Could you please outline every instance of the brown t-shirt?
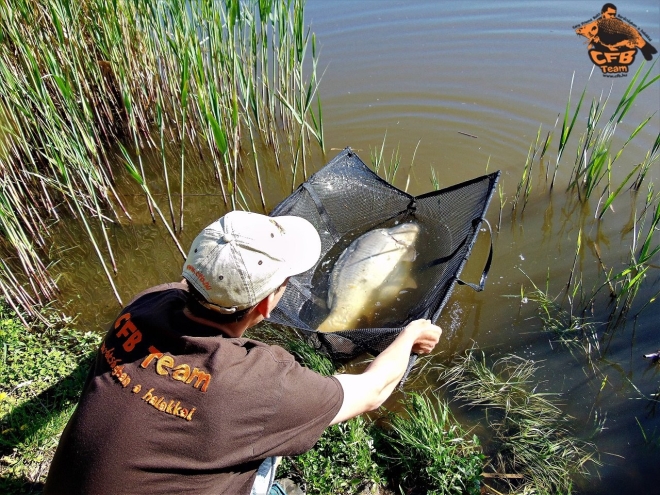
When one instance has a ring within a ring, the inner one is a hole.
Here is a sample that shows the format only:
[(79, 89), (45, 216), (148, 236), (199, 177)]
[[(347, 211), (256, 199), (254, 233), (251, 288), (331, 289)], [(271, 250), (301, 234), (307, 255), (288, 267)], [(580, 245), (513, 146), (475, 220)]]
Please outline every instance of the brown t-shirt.
[(319, 375), (299, 365), (285, 349), (242, 338), (226, 338), (216, 335), (217, 330), (190, 320), (183, 314), (187, 293), (183, 284), (166, 284), (143, 292), (121, 312), (106, 336), (86, 383), (79, 405), (63, 433), (46, 482), (45, 494), (119, 494), (140, 493), (249, 494), (258, 467), (264, 458), (275, 455), (295, 455), (310, 449), (337, 413), (343, 401), (343, 390), (336, 379)]

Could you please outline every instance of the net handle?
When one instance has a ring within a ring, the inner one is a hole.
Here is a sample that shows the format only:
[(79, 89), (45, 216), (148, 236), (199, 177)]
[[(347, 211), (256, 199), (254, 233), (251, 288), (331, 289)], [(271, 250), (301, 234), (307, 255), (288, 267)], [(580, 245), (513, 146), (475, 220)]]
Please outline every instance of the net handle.
[(493, 238), (492, 229), (490, 224), (485, 218), (481, 221), (485, 222), (488, 227), (490, 238), (490, 246), (489, 255), (482, 273), (480, 281), (478, 285), (464, 281), (459, 278), (456, 279), (456, 282), (460, 285), (464, 285), (470, 287), (477, 292), (480, 292), (484, 290), (486, 281), (491, 267), (493, 256)]

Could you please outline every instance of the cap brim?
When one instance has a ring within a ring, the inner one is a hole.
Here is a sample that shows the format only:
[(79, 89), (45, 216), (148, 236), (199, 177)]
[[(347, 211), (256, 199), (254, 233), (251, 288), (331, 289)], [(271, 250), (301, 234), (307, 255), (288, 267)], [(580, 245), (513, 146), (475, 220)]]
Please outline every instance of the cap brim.
[(279, 216), (273, 218), (283, 227), (286, 232), (286, 236), (291, 238), (290, 249), (287, 254), (287, 261), (290, 271), (289, 276), (297, 275), (306, 271), (313, 267), (318, 262), (321, 252), (321, 242), (319, 234), (313, 225), (308, 221), (300, 217), (294, 216)]

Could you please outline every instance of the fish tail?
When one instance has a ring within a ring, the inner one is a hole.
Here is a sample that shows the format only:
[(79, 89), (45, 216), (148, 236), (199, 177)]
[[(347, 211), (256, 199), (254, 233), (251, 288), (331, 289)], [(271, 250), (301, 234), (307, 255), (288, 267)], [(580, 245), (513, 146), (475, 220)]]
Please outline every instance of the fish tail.
[(648, 61), (652, 60), (653, 54), (657, 53), (657, 49), (654, 47), (649, 43), (645, 43), (644, 46), (640, 47), (640, 51), (641, 51), (645, 59)]

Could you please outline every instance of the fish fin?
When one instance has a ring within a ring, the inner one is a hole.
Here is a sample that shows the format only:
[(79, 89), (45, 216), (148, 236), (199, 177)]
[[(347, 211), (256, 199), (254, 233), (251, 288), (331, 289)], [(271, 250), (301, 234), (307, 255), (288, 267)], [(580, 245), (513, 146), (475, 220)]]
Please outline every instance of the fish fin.
[(354, 327), (356, 321), (350, 321), (346, 318), (341, 317), (337, 312), (331, 312), (321, 324), (317, 327), (317, 331), (324, 333), (331, 333), (350, 329)]
[(411, 247), (411, 248), (407, 249), (404, 255), (401, 257), (401, 261), (414, 262), (417, 256), (417, 252), (415, 249)]
[(401, 286), (401, 289), (417, 289), (418, 287), (416, 281), (413, 277), (409, 275), (409, 276), (405, 278)]
[(334, 332), (338, 330), (333, 323), (330, 318), (326, 318), (317, 328), (318, 333), (319, 332), (326, 333), (330, 333)]

